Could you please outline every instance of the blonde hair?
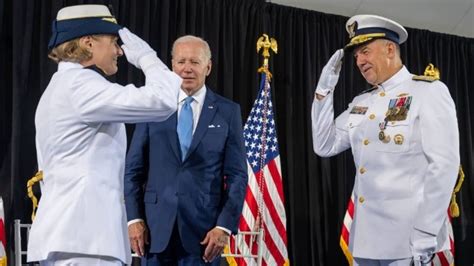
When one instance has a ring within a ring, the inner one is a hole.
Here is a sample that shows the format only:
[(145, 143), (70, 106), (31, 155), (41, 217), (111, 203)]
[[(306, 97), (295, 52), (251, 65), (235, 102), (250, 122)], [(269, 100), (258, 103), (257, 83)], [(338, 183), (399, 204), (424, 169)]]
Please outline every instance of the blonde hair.
[[(92, 54), (85, 46), (81, 45), (80, 41), (81, 37), (68, 41), (59, 45), (54, 48), (49, 52), (48, 57), (57, 63), (63, 61), (70, 62), (74, 62), (78, 63), (92, 58)], [(96, 40), (104, 35), (91, 35), (91, 38)]]

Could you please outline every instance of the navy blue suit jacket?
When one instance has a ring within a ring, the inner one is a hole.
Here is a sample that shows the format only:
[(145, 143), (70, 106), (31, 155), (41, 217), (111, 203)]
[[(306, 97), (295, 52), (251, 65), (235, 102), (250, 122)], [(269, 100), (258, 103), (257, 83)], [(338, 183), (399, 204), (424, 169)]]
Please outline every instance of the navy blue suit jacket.
[(194, 133), (191, 145), (186, 158), (182, 161), (177, 131), (177, 113), (173, 114), (168, 120), (161, 122), (137, 124), (126, 160), (125, 179), (125, 200), (128, 220), (140, 218), (145, 220), (150, 232), (150, 253), (162, 252), (168, 245), (175, 221), (184, 247), (191, 254), (202, 255), (203, 249), (200, 244), (207, 232), (216, 226), (222, 226), (236, 233), (247, 186), (247, 167), (243, 139), (241, 114), (239, 105), (214, 93), (208, 88), (197, 127)]

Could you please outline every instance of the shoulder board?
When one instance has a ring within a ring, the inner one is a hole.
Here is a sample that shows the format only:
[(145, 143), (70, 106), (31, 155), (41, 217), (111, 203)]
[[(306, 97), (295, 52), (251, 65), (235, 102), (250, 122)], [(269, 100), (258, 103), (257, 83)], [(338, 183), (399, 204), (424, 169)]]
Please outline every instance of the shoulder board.
[(432, 82), (440, 79), (438, 79), (438, 78), (430, 76), (418, 75), (414, 75), (412, 78), (412, 80), (419, 81)]
[(358, 96), (363, 94), (368, 93), (378, 88), (377, 86), (374, 86), (361, 92), (356, 96)]

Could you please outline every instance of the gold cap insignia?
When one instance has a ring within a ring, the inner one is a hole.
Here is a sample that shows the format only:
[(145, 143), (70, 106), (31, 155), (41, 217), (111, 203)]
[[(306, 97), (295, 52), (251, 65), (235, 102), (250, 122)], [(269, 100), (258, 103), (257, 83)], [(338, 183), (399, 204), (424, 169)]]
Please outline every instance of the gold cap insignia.
[(349, 38), (353, 38), (355, 36), (355, 32), (357, 29), (357, 21), (355, 21), (350, 25), (348, 26)]
[(115, 18), (113, 17), (105, 17), (103, 18), (102, 19), (102, 20), (107, 21), (112, 23), (117, 24), (117, 22)]

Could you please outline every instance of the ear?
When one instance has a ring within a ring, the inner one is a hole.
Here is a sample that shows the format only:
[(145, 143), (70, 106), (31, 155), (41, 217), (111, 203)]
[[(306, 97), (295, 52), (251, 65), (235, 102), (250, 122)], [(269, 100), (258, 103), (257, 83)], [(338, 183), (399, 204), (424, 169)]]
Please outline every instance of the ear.
[(82, 46), (88, 48), (92, 48), (93, 44), (93, 40), (91, 36), (85, 36), (81, 37), (79, 41), (81, 45)]
[(206, 76), (209, 76), (210, 73), (212, 68), (212, 60), (209, 59), (209, 61), (207, 67), (207, 71)]
[(390, 41), (388, 41), (386, 46), (387, 48), (387, 53), (388, 57), (392, 58), (395, 57), (396, 53), (396, 47), (395, 43), (394, 43)]

